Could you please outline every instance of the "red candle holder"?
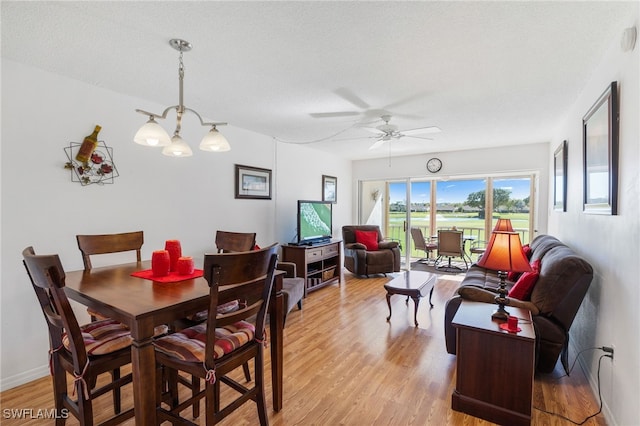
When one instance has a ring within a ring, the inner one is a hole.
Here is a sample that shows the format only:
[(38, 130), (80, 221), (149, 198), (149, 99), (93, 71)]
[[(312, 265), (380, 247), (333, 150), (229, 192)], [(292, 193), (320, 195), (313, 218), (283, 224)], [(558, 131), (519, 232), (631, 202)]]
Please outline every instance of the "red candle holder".
[(152, 260), (151, 258), (153, 276), (165, 276), (169, 274), (170, 266), (170, 256), (168, 250), (157, 250), (152, 253)]
[(182, 255), (181, 249), (181, 245), (179, 240), (166, 240), (165, 245), (165, 250), (169, 251), (170, 261), (170, 271), (176, 271), (176, 267), (178, 260)]
[(193, 274), (194, 270), (194, 262), (192, 258), (193, 257), (184, 256), (186, 257), (180, 257), (178, 260), (176, 268), (177, 268), (177, 273), (180, 275), (189, 275)]

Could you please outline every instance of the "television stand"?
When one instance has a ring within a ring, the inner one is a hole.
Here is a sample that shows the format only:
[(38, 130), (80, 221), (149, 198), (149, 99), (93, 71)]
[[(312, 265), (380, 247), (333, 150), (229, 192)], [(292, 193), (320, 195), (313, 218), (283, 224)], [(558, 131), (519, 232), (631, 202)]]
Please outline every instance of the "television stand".
[(301, 245), (282, 245), (282, 257), (284, 262), (291, 262), (296, 264), (296, 271), (298, 277), (304, 278), (305, 282), (304, 296), (306, 297), (307, 293), (335, 283), (341, 284), (341, 240), (331, 240), (327, 242), (315, 243), (311, 246)]

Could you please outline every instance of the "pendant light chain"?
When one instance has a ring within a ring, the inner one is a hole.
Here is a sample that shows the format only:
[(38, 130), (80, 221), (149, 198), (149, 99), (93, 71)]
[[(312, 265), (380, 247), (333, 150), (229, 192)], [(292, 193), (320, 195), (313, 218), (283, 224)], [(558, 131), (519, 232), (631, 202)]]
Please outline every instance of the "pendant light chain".
[(179, 66), (178, 70), (179, 78), (179, 104), (177, 108), (177, 112), (176, 129), (173, 135), (179, 135), (181, 129), (181, 125), (182, 115), (184, 111), (183, 90), (184, 73), (183, 52), (184, 51), (180, 50), (179, 59)]

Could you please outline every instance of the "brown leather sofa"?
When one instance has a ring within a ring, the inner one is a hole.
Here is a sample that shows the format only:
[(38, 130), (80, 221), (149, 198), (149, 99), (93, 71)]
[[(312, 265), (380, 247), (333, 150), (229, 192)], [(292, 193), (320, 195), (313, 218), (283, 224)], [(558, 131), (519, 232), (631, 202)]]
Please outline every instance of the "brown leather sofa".
[[(378, 226), (374, 225), (351, 225), (342, 227), (342, 232), (344, 248), (344, 266), (351, 272), (357, 275), (361, 275), (368, 276), (372, 274), (383, 274), (400, 271), (400, 262), (401, 256), (398, 241), (385, 241)], [(355, 230), (368, 231), (376, 231), (378, 235), (378, 241), (379, 249), (375, 251), (368, 251), (364, 245), (356, 242)]]
[[(551, 235), (539, 235), (530, 244), (532, 252), (530, 262), (540, 259), (540, 274), (531, 294), (530, 301), (509, 300), (511, 305), (527, 308), (531, 311), (536, 335), (536, 370), (541, 373), (549, 373), (553, 371), (560, 355), (563, 366), (568, 373), (567, 353), (570, 327), (592, 280), (593, 270), (590, 264), (571, 249)], [(445, 307), (445, 335), (447, 351), (452, 354), (456, 354), (456, 334), (451, 322), (462, 300), (466, 299), (492, 303), (499, 285), (499, 279), (496, 272), (482, 268), (474, 264), (470, 268), (462, 282), (456, 295), (448, 301)], [(508, 281), (508, 289), (515, 283)]]

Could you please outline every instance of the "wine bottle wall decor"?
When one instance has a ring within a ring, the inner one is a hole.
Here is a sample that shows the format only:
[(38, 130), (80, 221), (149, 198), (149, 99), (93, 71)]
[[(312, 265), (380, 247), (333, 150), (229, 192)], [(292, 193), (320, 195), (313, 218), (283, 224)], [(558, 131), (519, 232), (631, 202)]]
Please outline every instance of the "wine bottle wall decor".
[(97, 141), (97, 135), (100, 130), (100, 126), (96, 126), (94, 132), (90, 135), (84, 138), (83, 142), (69, 142), (69, 146), (64, 148), (68, 161), (65, 165), (65, 169), (69, 169), (71, 173), (71, 181), (78, 182), (83, 186), (94, 184), (112, 184), (114, 178), (120, 176), (113, 160), (113, 148), (108, 147), (104, 141)]

